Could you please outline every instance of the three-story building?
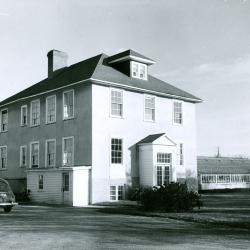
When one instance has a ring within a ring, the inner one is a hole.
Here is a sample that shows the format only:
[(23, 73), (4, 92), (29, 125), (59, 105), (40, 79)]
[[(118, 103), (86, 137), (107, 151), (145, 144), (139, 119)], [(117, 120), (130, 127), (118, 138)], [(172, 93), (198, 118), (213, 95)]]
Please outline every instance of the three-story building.
[(0, 176), (9, 180), (13, 188), (17, 192), (23, 190), (27, 187), (34, 201), (53, 203), (63, 203), (79, 206), (111, 200), (115, 201), (125, 198), (127, 186), (157, 186), (174, 181), (186, 181), (189, 186), (197, 187), (196, 140), (196, 129), (195, 104), (202, 100), (186, 92), (164, 82), (148, 74), (148, 68), (154, 61), (132, 50), (128, 50), (112, 56), (101, 54), (68, 67), (66, 53), (54, 50), (48, 52), (48, 78), (8, 98), (0, 103)]

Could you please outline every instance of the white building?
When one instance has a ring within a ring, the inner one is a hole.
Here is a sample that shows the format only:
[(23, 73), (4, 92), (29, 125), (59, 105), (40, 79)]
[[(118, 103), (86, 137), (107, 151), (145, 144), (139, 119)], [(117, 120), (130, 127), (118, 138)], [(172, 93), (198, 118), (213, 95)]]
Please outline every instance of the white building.
[(132, 50), (128, 50), (113, 56), (102, 54), (67, 67), (67, 55), (62, 52), (53, 50), (48, 53), (48, 78), (17, 94), (5, 100), (0, 103), (1, 113), (0, 154), (1, 158), (0, 175), (9, 180), (18, 192), (27, 179), (27, 189), (31, 191), (31, 196), (34, 201), (52, 203), (63, 203), (79, 206), (106, 201), (114, 201), (126, 198), (126, 189), (130, 186), (152, 186), (177, 181), (186, 181), (190, 188), (197, 188), (196, 139), (196, 128), (195, 105), (200, 99), (186, 92), (164, 82), (148, 74), (149, 67), (154, 61)]

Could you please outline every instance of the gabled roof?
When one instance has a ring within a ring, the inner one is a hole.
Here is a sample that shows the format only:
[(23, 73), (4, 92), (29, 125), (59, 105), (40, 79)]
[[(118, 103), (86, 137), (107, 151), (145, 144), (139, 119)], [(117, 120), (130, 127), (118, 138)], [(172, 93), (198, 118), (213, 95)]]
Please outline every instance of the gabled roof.
[[(148, 75), (148, 79), (147, 81), (131, 77), (123, 73), (112, 67), (112, 65), (107, 64), (106, 60), (108, 56), (104, 54), (101, 54), (96, 56), (64, 68), (52, 77), (43, 80), (20, 92), (0, 102), (0, 107), (16, 101), (65, 87), (71, 85), (87, 81), (89, 82), (111, 86), (117, 86), (121, 88), (127, 89), (144, 93), (150, 93), (156, 95), (166, 96), (165, 97), (178, 99), (196, 103), (197, 102), (201, 102), (202, 100), (184, 91), (173, 86), (150, 75)], [(129, 53), (133, 53), (129, 49)]]
[(166, 133), (158, 133), (160, 134), (155, 134), (149, 135), (137, 143), (137, 144), (150, 143), (154, 142), (154, 141), (164, 135)]
[(197, 162), (198, 173), (201, 174), (250, 174), (250, 159), (244, 158), (224, 157), (198, 157)]

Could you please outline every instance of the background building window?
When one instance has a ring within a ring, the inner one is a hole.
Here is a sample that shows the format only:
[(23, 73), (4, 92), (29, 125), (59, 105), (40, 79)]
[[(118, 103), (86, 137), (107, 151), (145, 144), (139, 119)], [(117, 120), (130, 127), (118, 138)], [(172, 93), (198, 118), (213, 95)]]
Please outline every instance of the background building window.
[(122, 185), (111, 185), (110, 188), (110, 200), (113, 201), (123, 200), (123, 196), (124, 190)]
[(122, 117), (123, 113), (123, 96), (122, 91), (115, 90), (111, 90), (111, 115), (114, 116)]
[(63, 118), (65, 119), (69, 119), (74, 117), (74, 91), (72, 90), (68, 91), (63, 93)]
[(67, 138), (63, 138), (63, 165), (68, 166), (72, 166), (73, 164), (73, 155), (74, 151), (73, 144), (74, 142), (73, 137), (69, 137)]
[(123, 147), (123, 143), (122, 139), (112, 138), (111, 141), (111, 163), (114, 164), (122, 164), (123, 152), (122, 153)]
[(0, 148), (0, 168), (2, 169), (6, 169), (7, 165), (7, 146), (3, 146), (1, 147)]
[(26, 166), (27, 164), (27, 147), (25, 146), (21, 146), (20, 149), (20, 166)]
[(8, 110), (6, 109), (4, 110), (2, 110), (0, 115), (1, 131), (1, 132), (5, 132), (8, 131)]
[(50, 96), (46, 98), (46, 123), (51, 123), (56, 122), (56, 96)]
[(27, 121), (28, 123), (27, 118), (27, 105), (23, 105), (22, 107), (21, 105), (21, 126), (23, 126), (27, 125)]
[(31, 104), (31, 126), (35, 126), (40, 125), (40, 100), (34, 100), (36, 101), (32, 101)]
[(38, 178), (38, 188), (39, 190), (43, 190), (44, 188), (44, 184), (43, 175), (39, 175)]
[(32, 143), (31, 144), (30, 149), (31, 165), (32, 168), (36, 168), (39, 167), (39, 144), (38, 142), (34, 142)]
[(145, 96), (145, 105), (144, 103), (145, 109), (145, 120), (148, 121), (155, 121), (155, 97), (149, 96)]
[(182, 102), (176, 102), (175, 100), (174, 105), (174, 123), (177, 124), (182, 124), (183, 122), (182, 106)]
[(46, 143), (46, 166), (49, 167), (53, 167), (55, 166), (56, 152), (56, 143), (55, 139), (51, 140), (47, 140)]

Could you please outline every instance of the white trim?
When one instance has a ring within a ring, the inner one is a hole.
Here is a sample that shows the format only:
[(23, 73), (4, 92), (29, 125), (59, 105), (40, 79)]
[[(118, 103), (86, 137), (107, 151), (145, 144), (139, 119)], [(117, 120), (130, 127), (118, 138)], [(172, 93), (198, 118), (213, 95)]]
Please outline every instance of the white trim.
[[(9, 117), (8, 114), (8, 108), (3, 108), (5, 109), (1, 109), (0, 112), (0, 131), (1, 133), (8, 132), (9, 119), (8, 121)], [(2, 113), (3, 111), (7, 111), (7, 129), (3, 131), (2, 128)]]
[[(62, 112), (63, 120), (67, 120), (74, 119), (75, 115), (75, 94), (74, 89), (70, 89), (63, 92), (63, 96), (62, 100), (63, 98), (62, 107)], [(64, 115), (64, 94), (66, 93), (70, 93), (68, 92), (73, 92), (73, 116), (65, 118)]]
[(179, 98), (184, 100), (198, 102), (202, 102), (202, 100), (200, 99), (196, 99), (185, 97), (169, 94), (164, 93), (156, 91), (150, 90), (148, 90), (132, 86), (129, 86), (114, 82), (107, 81), (103, 80), (96, 79), (94, 78), (90, 78), (93, 84), (97, 84), (106, 86), (115, 87), (131, 90), (137, 91), (141, 93), (146, 93), (153, 94), (164, 97)]
[[(134, 61), (130, 61), (130, 77), (142, 80), (148, 80), (148, 69), (146, 64), (141, 63)], [(133, 73), (133, 67), (136, 63), (138, 66), (138, 72), (139, 76), (134, 76)], [(143, 66), (145, 66), (145, 77), (143, 78), (140, 77), (140, 73), (142, 65)]]
[[(110, 135), (109, 146), (109, 156), (110, 166), (123, 166), (124, 164), (124, 151), (125, 153), (124, 148), (124, 137), (112, 135), (111, 137)], [(112, 163), (112, 149), (111, 147), (112, 143), (112, 139), (121, 139), (122, 141), (122, 159), (121, 163)]]
[[(55, 167), (56, 165), (56, 139), (46, 139), (45, 142), (45, 168)], [(48, 166), (47, 157), (48, 153), (47, 155), (48, 146), (48, 142), (54, 142), (55, 144), (55, 152), (54, 161), (54, 165), (52, 165)]]
[(8, 166), (8, 150), (7, 145), (3, 145), (5, 146), (0, 146), (0, 161), (2, 157), (1, 153), (1, 149), (4, 148), (6, 148), (6, 165), (3, 169), (1, 165), (0, 170), (6, 170)]
[(150, 64), (155, 64), (156, 62), (152, 60), (139, 57), (130, 55), (125, 56), (120, 58), (118, 58), (109, 62), (109, 64), (113, 64), (113, 63), (125, 61), (129, 60), (133, 60), (147, 64), (152, 65)]
[(31, 142), (30, 143), (30, 163), (29, 167), (32, 168), (32, 145), (34, 144), (38, 144), (38, 167), (36, 168), (39, 168), (39, 164), (40, 150), (40, 145), (39, 141), (33, 141)]
[[(151, 122), (155, 123), (156, 121), (156, 96), (153, 95), (143, 94), (143, 121), (147, 122)], [(145, 103), (146, 97), (154, 98), (154, 119), (152, 120), (146, 119), (145, 114), (146, 116), (145, 107), (146, 109), (145, 104)]]
[[(110, 112), (110, 117), (115, 118), (124, 118), (124, 90), (117, 88), (110, 88), (110, 100), (109, 98), (110, 102), (109, 100)], [(112, 91), (114, 91), (121, 92), (122, 104), (122, 115), (120, 116), (116, 115), (112, 115)]]
[[(41, 110), (40, 99), (34, 99), (36, 100), (32, 100), (30, 103), (30, 127), (33, 127), (40, 126), (40, 120), (41, 116), (40, 118), (41, 112), (40, 108)], [(32, 125), (32, 103), (36, 103), (34, 102), (39, 102), (39, 117), (38, 124)]]
[[(56, 119), (57, 107), (57, 100), (56, 95), (49, 95), (51, 96), (47, 96), (46, 99), (46, 105), (45, 103), (46, 108), (45, 117), (46, 115), (45, 120), (46, 122), (44, 123), (49, 124), (56, 123)], [(55, 102), (55, 120), (53, 121), (48, 122), (48, 100), (50, 98), (54, 98)]]
[[(20, 107), (21, 113), (20, 126), (27, 126), (28, 124), (28, 108), (27, 104), (25, 105), (23, 105)], [(25, 114), (26, 112), (26, 124), (23, 123), (23, 118), (22, 120), (23, 116), (23, 108), (27, 109), (26, 110)]]
[[(119, 201), (119, 187), (122, 187), (122, 196), (120, 200), (124, 200), (125, 194), (125, 184), (110, 184), (109, 187), (109, 199), (111, 202), (115, 202)], [(115, 200), (112, 200), (111, 197), (111, 186), (114, 187), (115, 187)]]
[(64, 153), (64, 145), (65, 147), (64, 143), (64, 140), (69, 139), (73, 139), (72, 148), (72, 162), (71, 166), (68, 167), (70, 167), (74, 166), (74, 136), (70, 136), (66, 137), (63, 137), (62, 140), (62, 166), (66, 166), (68, 165), (64, 165), (63, 161)]
[[(19, 163), (20, 167), (26, 167), (27, 165), (27, 145), (21, 145), (20, 148), (20, 162)], [(23, 166), (22, 161), (22, 149), (25, 148), (25, 163)]]
[[(184, 102), (180, 100), (174, 100), (176, 99), (172, 100), (172, 117), (173, 125), (179, 126), (183, 126), (184, 124)], [(174, 107), (175, 103), (181, 103), (181, 109), (182, 119), (181, 123), (176, 123), (175, 120), (175, 112), (174, 108), (175, 109)]]

